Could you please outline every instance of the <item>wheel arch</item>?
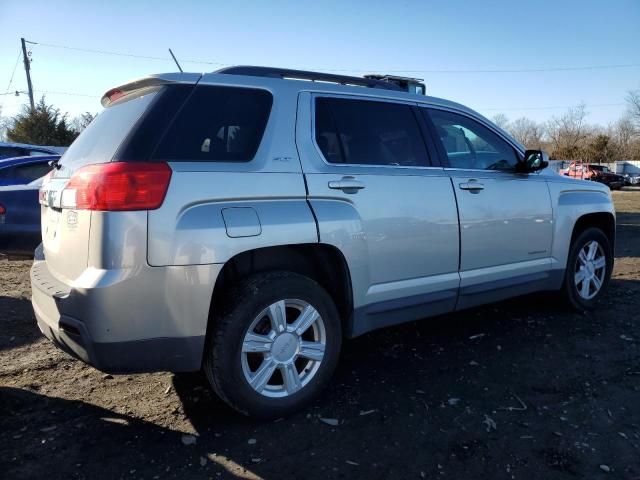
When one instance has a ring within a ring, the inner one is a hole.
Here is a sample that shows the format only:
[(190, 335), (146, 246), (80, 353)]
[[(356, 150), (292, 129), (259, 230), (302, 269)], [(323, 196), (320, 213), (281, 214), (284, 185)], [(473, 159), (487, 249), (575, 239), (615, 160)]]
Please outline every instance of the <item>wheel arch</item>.
[(571, 244), (573, 244), (574, 240), (584, 231), (589, 228), (597, 228), (603, 231), (609, 241), (613, 254), (615, 245), (615, 235), (616, 225), (615, 216), (610, 212), (601, 211), (603, 212), (597, 212), (587, 213), (577, 218), (574, 224), (571, 239)]
[(239, 282), (251, 275), (258, 273), (279, 270), (288, 271), (309, 277), (322, 286), (329, 294), (334, 301), (338, 310), (343, 328), (347, 325), (347, 321), (353, 310), (353, 297), (351, 276), (345, 256), (338, 248), (332, 245), (321, 243), (296, 244), (259, 248), (245, 251), (237, 254), (226, 262), (215, 282), (211, 301), (207, 331), (207, 337), (215, 321), (215, 313), (218, 309), (223, 308), (225, 294)]

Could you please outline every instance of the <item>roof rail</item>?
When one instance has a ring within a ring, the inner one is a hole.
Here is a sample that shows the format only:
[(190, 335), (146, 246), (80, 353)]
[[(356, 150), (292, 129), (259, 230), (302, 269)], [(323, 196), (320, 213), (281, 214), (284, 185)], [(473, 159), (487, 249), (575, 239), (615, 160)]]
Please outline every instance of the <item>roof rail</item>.
[(213, 73), (220, 74), (243, 75), (250, 76), (265, 77), (287, 79), (295, 79), (315, 81), (336, 83), (344, 85), (351, 85), (390, 90), (400, 91), (404, 90), (396, 84), (375, 79), (331, 74), (318, 72), (268, 67), (252, 66), (235, 66), (221, 69)]

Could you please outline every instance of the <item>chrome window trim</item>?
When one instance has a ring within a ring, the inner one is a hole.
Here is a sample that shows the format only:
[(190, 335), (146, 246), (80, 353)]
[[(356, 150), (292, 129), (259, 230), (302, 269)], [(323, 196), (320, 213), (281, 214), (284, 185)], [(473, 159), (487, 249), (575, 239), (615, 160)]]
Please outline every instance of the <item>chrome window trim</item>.
[[(391, 165), (362, 164), (340, 163), (336, 163), (328, 162), (324, 156), (316, 140), (316, 127), (315, 100), (318, 98), (341, 98), (368, 101), (376, 101), (382, 103), (393, 103), (405, 105), (413, 107), (417, 105), (415, 101), (397, 99), (355, 95), (351, 94), (339, 94), (319, 92), (311, 92), (311, 104), (310, 108), (311, 118), (311, 126), (312, 142), (319, 156), (325, 165), (332, 167), (381, 168), (384, 169), (417, 170), (433, 170), (442, 171), (445, 169), (440, 166), (413, 166)], [(429, 156), (427, 145), (425, 143), (425, 150)]]

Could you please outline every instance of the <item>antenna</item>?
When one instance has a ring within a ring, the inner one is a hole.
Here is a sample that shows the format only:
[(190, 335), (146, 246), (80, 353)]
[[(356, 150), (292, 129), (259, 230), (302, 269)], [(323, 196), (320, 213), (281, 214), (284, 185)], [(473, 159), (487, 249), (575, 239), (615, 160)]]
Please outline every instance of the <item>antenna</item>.
[(168, 50), (181, 73), (183, 73), (183, 71), (174, 54), (171, 49), (170, 47)]

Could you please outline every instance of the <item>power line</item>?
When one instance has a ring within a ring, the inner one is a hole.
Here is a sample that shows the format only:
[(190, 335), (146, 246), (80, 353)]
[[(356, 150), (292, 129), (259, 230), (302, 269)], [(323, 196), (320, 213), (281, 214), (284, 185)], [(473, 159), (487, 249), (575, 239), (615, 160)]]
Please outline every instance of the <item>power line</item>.
[[(640, 63), (631, 63), (627, 64), (615, 64), (571, 66), (501, 69), (386, 69), (378, 67), (374, 68), (356, 68), (346, 69), (324, 68), (317, 67), (314, 69), (336, 72), (383, 71), (390, 73), (419, 73), (442, 74), (497, 73), (524, 73), (547, 72), (577, 71), (611, 69), (632, 68), (636, 68), (640, 67)], [(167, 57), (150, 56), (105, 50), (93, 49), (56, 44), (36, 42), (29, 42), (31, 43), (47, 47), (117, 56), (162, 61), (170, 61), (171, 59)], [(226, 63), (190, 59), (186, 59), (181, 62), (222, 66), (227, 66), (232, 64)]]
[(9, 90), (13, 81), (13, 80), (21, 54), (21, 49), (19, 49), (15, 64), (6, 90), (5, 93), (5, 94), (10, 91)]
[[(480, 107), (475, 109), (482, 111), (509, 111), (532, 110), (566, 109), (574, 107), (576, 105), (555, 105), (553, 106), (535, 106), (513, 107), (498, 107), (484, 108)], [(58, 91), (42, 90), (35, 90), (33, 91), (42, 94), (73, 96), (92, 98), (101, 98), (101, 96), (82, 93)], [(593, 108), (625, 106), (627, 103), (603, 103), (599, 104), (583, 104), (587, 108)], [(8, 92), (9, 95), (14, 95), (16, 92)], [(18, 92), (23, 94), (27, 92)], [(8, 94), (0, 94), (1, 95), (6, 95)]]
[[(143, 59), (163, 61), (171, 61), (171, 59), (167, 57), (162, 57), (125, 53), (105, 50), (91, 49), (55, 44), (36, 42), (30, 42), (42, 46), (70, 50), (109, 55)], [(197, 60), (181, 60), (184, 62), (223, 66), (230, 65), (225, 63)]]
[[(495, 108), (478, 108), (478, 110), (491, 111), (509, 111), (532, 110), (562, 109), (565, 109), (575, 107), (575, 105), (566, 105), (562, 106), (551, 106), (529, 107), (517, 107)], [(605, 104), (585, 104), (584, 106), (588, 108), (610, 107), (617, 106), (623, 106), (627, 104), (623, 103), (607, 103)]]
[(491, 69), (469, 70), (397, 70), (394, 72), (421, 73), (505, 73), (525, 73), (548, 72), (576, 71), (606, 69), (633, 68), (640, 67), (640, 64), (611, 64), (607, 65), (572, 66), (564, 67), (535, 68), (515, 69)]
[(70, 92), (56, 91), (38, 90), (34, 90), (35, 92), (43, 94), (65, 95), (70, 96), (75, 96), (93, 98), (101, 98), (101, 96), (79, 93)]

